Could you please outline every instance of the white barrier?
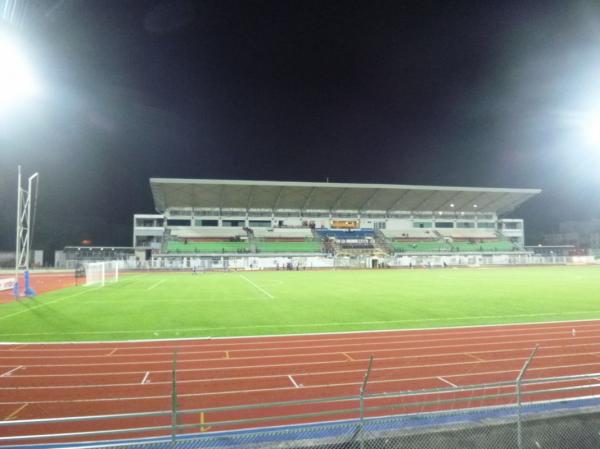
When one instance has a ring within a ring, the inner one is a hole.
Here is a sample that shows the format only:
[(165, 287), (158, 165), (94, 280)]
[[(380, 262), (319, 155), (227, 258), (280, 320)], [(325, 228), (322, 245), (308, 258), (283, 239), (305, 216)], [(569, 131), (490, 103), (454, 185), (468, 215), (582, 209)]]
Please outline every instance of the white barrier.
[(0, 291), (9, 290), (11, 290), (14, 286), (16, 281), (14, 277), (12, 278), (6, 278), (0, 279)]

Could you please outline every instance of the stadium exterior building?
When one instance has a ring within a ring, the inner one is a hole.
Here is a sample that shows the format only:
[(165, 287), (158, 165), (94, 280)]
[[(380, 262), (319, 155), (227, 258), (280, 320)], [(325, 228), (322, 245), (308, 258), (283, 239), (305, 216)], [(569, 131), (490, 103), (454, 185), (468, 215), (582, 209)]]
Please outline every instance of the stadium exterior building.
[(362, 267), (467, 264), (490, 263), (526, 256), (523, 219), (503, 218), (528, 199), (539, 193), (540, 189), (516, 189), (307, 182), (291, 182), (152, 178), (150, 183), (157, 214), (134, 214), (133, 241), (137, 259), (154, 267), (185, 268), (287, 268), (345, 266)]
[(559, 232), (549, 233), (544, 236), (544, 246), (558, 246), (573, 247), (572, 251), (583, 250), (590, 254), (596, 255), (600, 255), (600, 220), (595, 219), (587, 221), (567, 221), (559, 223)]

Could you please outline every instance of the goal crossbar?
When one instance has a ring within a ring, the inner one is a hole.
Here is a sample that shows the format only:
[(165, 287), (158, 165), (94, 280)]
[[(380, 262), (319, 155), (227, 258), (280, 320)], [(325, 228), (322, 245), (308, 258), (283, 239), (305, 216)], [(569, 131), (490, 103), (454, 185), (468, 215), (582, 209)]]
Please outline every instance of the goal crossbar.
[(107, 283), (119, 281), (119, 271), (118, 262), (114, 261), (104, 261), (102, 262), (94, 262), (86, 264), (86, 286), (99, 285), (103, 286)]

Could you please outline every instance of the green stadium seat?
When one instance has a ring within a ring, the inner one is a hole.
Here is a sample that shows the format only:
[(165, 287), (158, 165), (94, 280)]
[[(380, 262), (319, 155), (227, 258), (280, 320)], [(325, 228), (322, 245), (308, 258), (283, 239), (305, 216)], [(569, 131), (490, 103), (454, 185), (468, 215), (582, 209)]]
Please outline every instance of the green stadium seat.
[(249, 252), (249, 247), (247, 242), (243, 241), (205, 242), (190, 242), (186, 243), (178, 241), (168, 241), (167, 251), (170, 253), (232, 253)]
[(402, 252), (498, 252), (496, 251), (505, 252), (514, 250), (514, 246), (511, 242), (504, 240), (487, 240), (480, 242), (445, 242), (441, 241), (396, 241), (392, 242), (392, 246), (395, 251)]
[(316, 241), (281, 242), (267, 242), (261, 241), (256, 243), (257, 252), (262, 252), (285, 253), (289, 252), (308, 253), (321, 252), (321, 247), (320, 242)]

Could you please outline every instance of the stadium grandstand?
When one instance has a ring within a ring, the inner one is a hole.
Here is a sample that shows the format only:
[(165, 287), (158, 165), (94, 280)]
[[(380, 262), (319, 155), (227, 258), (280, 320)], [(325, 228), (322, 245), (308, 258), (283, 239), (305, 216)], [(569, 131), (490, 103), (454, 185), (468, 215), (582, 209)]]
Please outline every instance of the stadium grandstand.
[(187, 179), (151, 178), (150, 184), (157, 214), (134, 214), (133, 244), (138, 261), (145, 261), (153, 267), (252, 267), (271, 268), (285, 266), (331, 267), (338, 263), (363, 267), (399, 266), (433, 262), (437, 264), (477, 263), (482, 258), (526, 255), (523, 220), (503, 217), (541, 190), (528, 189), (416, 186), (406, 185)]

